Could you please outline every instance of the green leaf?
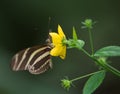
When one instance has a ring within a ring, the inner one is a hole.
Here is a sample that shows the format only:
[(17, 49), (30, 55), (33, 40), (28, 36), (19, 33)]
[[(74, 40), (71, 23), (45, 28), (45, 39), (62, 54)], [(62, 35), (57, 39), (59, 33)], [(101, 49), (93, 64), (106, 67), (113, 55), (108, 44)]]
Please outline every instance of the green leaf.
[(83, 46), (85, 45), (85, 42), (82, 40), (77, 40), (76, 47), (80, 49), (84, 47)]
[(97, 51), (96, 52), (94, 55), (95, 56), (120, 56), (120, 46), (109, 46), (102, 48)]
[(77, 36), (75, 28), (73, 26), (73, 39), (76, 40), (78, 39)]
[(91, 76), (85, 84), (84, 88), (83, 89), (83, 94), (92, 94), (100, 85), (103, 81), (103, 80), (105, 77), (105, 71), (101, 71), (99, 72), (98, 72)]

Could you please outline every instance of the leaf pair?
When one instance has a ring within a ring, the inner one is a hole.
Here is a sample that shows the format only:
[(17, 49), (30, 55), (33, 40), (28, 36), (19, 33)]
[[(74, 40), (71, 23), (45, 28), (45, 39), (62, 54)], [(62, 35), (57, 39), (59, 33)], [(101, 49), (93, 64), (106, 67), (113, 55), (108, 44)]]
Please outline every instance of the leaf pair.
[[(94, 56), (102, 58), (103, 57), (107, 58), (106, 57), (120, 56), (120, 46), (108, 46), (103, 48), (102, 48), (97, 51), (96, 52), (94, 55)], [(104, 60), (100, 61), (96, 60), (97, 63), (105, 69), (112, 72), (114, 74), (120, 77), (120, 71), (115, 68), (111, 66), (105, 61)]]

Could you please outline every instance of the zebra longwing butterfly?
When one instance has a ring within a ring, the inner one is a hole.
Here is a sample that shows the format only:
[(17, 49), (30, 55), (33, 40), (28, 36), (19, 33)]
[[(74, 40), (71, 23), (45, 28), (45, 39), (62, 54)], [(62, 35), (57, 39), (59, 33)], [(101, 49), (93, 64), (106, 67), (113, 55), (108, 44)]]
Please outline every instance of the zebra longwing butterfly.
[(11, 66), (13, 71), (26, 70), (27, 70), (32, 74), (40, 74), (44, 72), (50, 68), (52, 68), (52, 63), (50, 54), (51, 46), (46, 44), (46, 45), (35, 46), (27, 48), (18, 52), (18, 53), (13, 56)]

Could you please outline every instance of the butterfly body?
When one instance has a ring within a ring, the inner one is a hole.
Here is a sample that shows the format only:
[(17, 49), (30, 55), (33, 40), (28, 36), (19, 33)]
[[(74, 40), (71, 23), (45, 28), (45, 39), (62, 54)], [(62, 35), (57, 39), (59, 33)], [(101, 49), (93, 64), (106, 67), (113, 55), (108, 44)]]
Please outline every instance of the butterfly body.
[(50, 68), (52, 68), (52, 65), (50, 53), (51, 47), (48, 45), (43, 45), (41, 46), (35, 46), (27, 48), (19, 52), (14, 56), (13, 55), (11, 66), (13, 71), (26, 70), (27, 70), (32, 74), (40, 74), (44, 72)]

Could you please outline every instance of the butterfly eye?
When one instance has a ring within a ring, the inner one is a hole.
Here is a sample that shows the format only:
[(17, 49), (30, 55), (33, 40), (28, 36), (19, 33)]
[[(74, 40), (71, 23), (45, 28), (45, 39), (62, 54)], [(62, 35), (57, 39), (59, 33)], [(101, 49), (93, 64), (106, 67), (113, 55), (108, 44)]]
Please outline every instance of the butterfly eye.
[(12, 61), (11, 66), (13, 71), (26, 70), (27, 70), (32, 74), (40, 74), (44, 72), (50, 68), (52, 67), (52, 65), (50, 53), (51, 47), (47, 45), (42, 45), (44, 46), (36, 46), (25, 49), (17, 53), (12, 59)]

